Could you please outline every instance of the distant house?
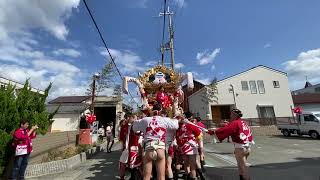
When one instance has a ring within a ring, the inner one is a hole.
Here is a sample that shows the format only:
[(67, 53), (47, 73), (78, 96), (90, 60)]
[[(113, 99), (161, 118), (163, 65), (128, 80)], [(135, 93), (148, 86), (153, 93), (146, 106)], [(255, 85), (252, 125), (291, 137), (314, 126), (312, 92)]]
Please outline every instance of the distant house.
[[(52, 112), (58, 107), (60, 106), (58, 113), (53, 118), (54, 121), (51, 127), (51, 132), (64, 131), (73, 131), (78, 130), (79, 126), (80, 118), (81, 114), (87, 109), (89, 109), (91, 102), (91, 96), (61, 96), (49, 102), (47, 106), (47, 111)], [(99, 126), (104, 125), (105, 128), (108, 123), (113, 122), (115, 128), (118, 124), (118, 117), (119, 113), (117, 112), (122, 112), (123, 105), (122, 104), (122, 98), (116, 97), (101, 96), (97, 96), (95, 99), (94, 108), (94, 112), (99, 122)]]
[(304, 88), (293, 91), (292, 92), (293, 101), (295, 106), (298, 107), (298, 106), (303, 108), (301, 109), (304, 111), (320, 111), (320, 83), (318, 84), (313, 85), (308, 81), (306, 81)]
[(182, 88), (182, 89), (184, 93), (184, 100), (181, 106), (184, 110), (185, 112), (189, 111), (189, 106), (188, 97), (192, 95), (194, 93), (198, 91), (205, 86), (205, 85), (198, 81), (195, 80), (193, 81), (194, 87), (191, 91), (189, 90), (188, 89), (187, 85), (184, 85)]
[(236, 107), (243, 112), (244, 118), (249, 119), (257, 119), (281, 117), (291, 117), (292, 113), (291, 108), (294, 106), (288, 84), (288, 78), (286, 73), (278, 70), (261, 65), (260, 65), (245, 71), (221, 80), (217, 81), (217, 85), (216, 101), (208, 103), (209, 102), (204, 99), (208, 97), (207, 92), (205, 87), (202, 88), (188, 97), (189, 110), (202, 118), (206, 118), (206, 114), (210, 116), (214, 122), (219, 123), (221, 120), (230, 118), (230, 110)]
[(294, 95), (309, 93), (320, 93), (320, 83), (315, 85), (313, 85), (308, 81), (306, 81), (306, 83), (304, 87), (304, 88), (293, 91), (292, 92), (293, 96)]
[[(9, 85), (10, 84), (15, 86), (16, 88), (16, 93), (19, 93), (19, 90), (23, 88), (24, 86), (24, 84), (11, 80), (7, 78), (3, 77), (0, 76), (0, 87), (5, 87)], [(41, 90), (31, 87), (31, 91), (36, 92), (34, 93), (44, 94), (44, 92), (45, 91)]]
[(303, 111), (313, 112), (316, 111), (320, 112), (320, 93), (304, 93), (302, 94), (292, 95), (293, 100), (295, 107), (301, 107)]

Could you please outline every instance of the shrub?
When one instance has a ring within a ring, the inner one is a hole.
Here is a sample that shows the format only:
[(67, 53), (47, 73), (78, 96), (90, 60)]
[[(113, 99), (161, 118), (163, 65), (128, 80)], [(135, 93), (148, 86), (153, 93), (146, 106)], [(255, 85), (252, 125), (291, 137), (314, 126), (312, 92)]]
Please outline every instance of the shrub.
[(30, 126), (37, 124), (40, 128), (36, 131), (41, 134), (45, 134), (52, 123), (52, 119), (54, 115), (58, 109), (53, 113), (46, 112), (46, 100), (50, 89), (52, 84), (49, 85), (45, 90), (44, 94), (41, 94), (31, 91), (30, 85), (27, 79), (23, 88), (18, 90), (16, 90), (15, 86), (9, 85), (5, 87), (0, 87), (0, 175), (3, 174), (5, 166), (7, 165), (8, 161), (13, 153), (11, 146), (12, 136), (13, 132), (19, 127), (20, 121), (22, 119), (26, 119), (30, 121)]
[(78, 145), (77, 148), (77, 153), (79, 154), (83, 152), (85, 152), (93, 146), (91, 145)]

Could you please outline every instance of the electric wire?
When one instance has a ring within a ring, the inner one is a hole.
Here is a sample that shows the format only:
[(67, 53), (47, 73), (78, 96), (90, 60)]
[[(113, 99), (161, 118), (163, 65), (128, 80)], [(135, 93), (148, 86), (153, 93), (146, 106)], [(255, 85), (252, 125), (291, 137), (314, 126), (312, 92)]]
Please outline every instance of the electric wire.
[[(106, 43), (105, 39), (104, 39), (100, 30), (91, 12), (91, 11), (86, 2), (86, 0), (83, 0), (83, 1), (88, 12), (91, 18), (91, 19), (93, 22), (98, 33), (103, 44), (107, 51), (110, 58), (110, 59), (114, 65), (122, 81), (124, 78), (121, 73), (114, 60), (113, 56), (112, 56), (110, 51)], [(134, 103), (138, 105), (138, 104), (135, 100), (131, 93), (130, 92), (129, 90), (128, 92), (130, 96), (132, 101), (133, 99)]]
[(164, 49), (162, 48), (166, 48), (164, 46), (165, 30), (166, 16), (166, 14), (167, 0), (164, 0), (163, 16), (163, 26), (162, 39), (161, 52), (161, 56), (162, 66), (164, 63)]

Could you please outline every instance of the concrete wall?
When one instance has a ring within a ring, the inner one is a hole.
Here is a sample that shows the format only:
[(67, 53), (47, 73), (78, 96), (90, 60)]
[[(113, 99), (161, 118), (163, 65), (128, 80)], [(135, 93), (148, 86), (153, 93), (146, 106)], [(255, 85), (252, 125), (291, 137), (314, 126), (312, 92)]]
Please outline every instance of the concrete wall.
[(56, 114), (53, 119), (54, 121), (51, 128), (51, 132), (64, 131), (74, 131), (78, 130), (79, 124), (79, 122), (80, 114), (74, 113), (64, 113), (62, 114)]
[(206, 99), (206, 92), (204, 88), (194, 94), (190, 96), (189, 96), (188, 100), (189, 104), (189, 108), (190, 112), (195, 113), (197, 113), (200, 117), (202, 119), (207, 119), (206, 114), (210, 114), (210, 120), (211, 118), (211, 109), (209, 105), (208, 105), (204, 99), (205, 97)]
[[(237, 108), (243, 111), (244, 118), (258, 118), (259, 116), (258, 105), (273, 106), (276, 117), (291, 117), (291, 110), (290, 106), (294, 107), (291, 94), (289, 89), (288, 80), (286, 74), (267, 68), (263, 67), (258, 67), (240, 74), (218, 82), (217, 84), (218, 92), (217, 96), (218, 98), (218, 103), (214, 103), (210, 105), (230, 105), (234, 104), (233, 93), (229, 91), (231, 83), (233, 85), (236, 96), (235, 96)], [(189, 97), (189, 107), (192, 112), (199, 112), (201, 117), (204, 117), (207, 112), (211, 114), (211, 110), (201, 99), (205, 94), (205, 90), (200, 90)], [(257, 94), (251, 94), (249, 82), (252, 80), (256, 81), (259, 80), (263, 80), (264, 84), (265, 92), (264, 94), (260, 94), (258, 90)], [(249, 89), (248, 91), (242, 91), (241, 81), (248, 81)], [(279, 81), (280, 87), (278, 88), (274, 88), (273, 81)]]

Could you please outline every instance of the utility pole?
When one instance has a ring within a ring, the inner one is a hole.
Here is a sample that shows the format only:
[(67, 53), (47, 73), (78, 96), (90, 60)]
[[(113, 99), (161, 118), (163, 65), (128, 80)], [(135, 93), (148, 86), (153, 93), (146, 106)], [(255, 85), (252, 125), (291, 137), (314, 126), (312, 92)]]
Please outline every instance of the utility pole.
[(93, 75), (93, 79), (92, 90), (91, 105), (90, 111), (91, 109), (91, 114), (94, 114), (94, 104), (95, 98), (96, 84), (96, 80), (101, 76), (97, 73)]
[[(169, 32), (169, 42), (164, 45), (161, 46), (161, 51), (163, 57), (166, 50), (170, 50), (171, 62), (171, 67), (174, 71), (175, 60), (174, 59), (174, 33), (173, 29), (172, 16), (174, 13), (169, 11), (171, 10), (169, 8), (168, 6), (167, 12), (163, 13), (159, 13), (159, 16), (164, 16), (168, 15), (169, 17), (169, 28), (168, 26)], [(163, 58), (162, 59), (162, 65), (164, 65)]]
[(231, 87), (230, 90), (232, 91), (233, 95), (233, 97), (235, 108), (237, 108), (235, 95), (234, 88), (234, 87), (231, 83), (230, 86)]

